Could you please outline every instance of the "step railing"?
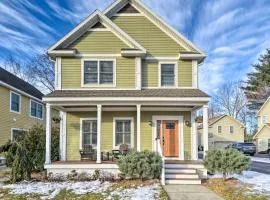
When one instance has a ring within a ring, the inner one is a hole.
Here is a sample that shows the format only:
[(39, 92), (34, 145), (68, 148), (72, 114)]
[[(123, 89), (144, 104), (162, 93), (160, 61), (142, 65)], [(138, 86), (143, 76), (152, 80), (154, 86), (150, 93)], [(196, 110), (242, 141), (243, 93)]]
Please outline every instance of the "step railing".
[(160, 142), (160, 139), (157, 139), (157, 150), (162, 159), (162, 164), (161, 179), (161, 184), (164, 185), (165, 185), (165, 160), (163, 156), (162, 150)]

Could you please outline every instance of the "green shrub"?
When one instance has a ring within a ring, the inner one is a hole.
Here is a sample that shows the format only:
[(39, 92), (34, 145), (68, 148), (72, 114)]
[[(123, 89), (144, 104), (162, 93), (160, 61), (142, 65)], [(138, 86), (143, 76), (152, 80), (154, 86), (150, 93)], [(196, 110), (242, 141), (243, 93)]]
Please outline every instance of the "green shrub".
[[(12, 168), (11, 175), (11, 181), (14, 182), (22, 180), (29, 180), (31, 177), (31, 173), (35, 171), (43, 171), (44, 167), (45, 157), (45, 131), (42, 125), (34, 125), (29, 131), (25, 132), (18, 137), (13, 141), (9, 141), (1, 147), (1, 151), (5, 152), (5, 156), (7, 161), (7, 165)], [(52, 130), (52, 161), (59, 160), (59, 135), (56, 130)]]
[(208, 151), (206, 156), (204, 160), (204, 165), (209, 172), (212, 173), (221, 173), (225, 179), (229, 174), (241, 174), (244, 170), (248, 170), (250, 166), (250, 159), (247, 157), (242, 153), (236, 150), (232, 149), (226, 149), (224, 150), (214, 150)]
[(153, 178), (160, 178), (160, 176), (162, 168), (162, 158), (158, 155), (156, 153), (145, 150), (145, 151), (139, 152), (135, 152), (135, 151), (131, 152), (126, 156), (122, 158), (118, 161), (119, 170), (120, 170), (122, 176), (126, 178), (138, 178), (142, 179)]

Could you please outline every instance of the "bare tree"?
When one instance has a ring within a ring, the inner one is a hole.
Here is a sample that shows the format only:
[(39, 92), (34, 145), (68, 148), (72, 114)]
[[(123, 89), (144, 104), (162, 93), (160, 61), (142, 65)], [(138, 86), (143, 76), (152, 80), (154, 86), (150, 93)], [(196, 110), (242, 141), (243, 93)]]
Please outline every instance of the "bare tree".
[(228, 115), (238, 119), (241, 113), (247, 105), (247, 102), (246, 97), (244, 91), (240, 88), (242, 88), (242, 83), (240, 82), (230, 82), (228, 83), (223, 85), (219, 88), (217, 93), (213, 96), (213, 101), (214, 101), (216, 105), (215, 105), (218, 109), (220, 113)]
[(31, 61), (26, 62), (20, 59), (17, 59), (13, 57), (12, 56), (7, 59), (3, 67), (7, 70), (24, 80), (29, 83), (38, 88), (44, 93), (52, 92), (54, 89), (54, 78), (55, 80), (54, 71), (54, 65), (53, 61), (50, 60), (47, 54), (42, 54), (37, 56), (30, 60)]

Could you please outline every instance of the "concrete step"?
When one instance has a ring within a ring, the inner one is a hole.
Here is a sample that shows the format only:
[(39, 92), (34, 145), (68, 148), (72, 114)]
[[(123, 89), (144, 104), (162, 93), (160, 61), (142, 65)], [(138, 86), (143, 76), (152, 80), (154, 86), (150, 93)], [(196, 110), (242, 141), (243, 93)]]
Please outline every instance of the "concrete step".
[(201, 164), (165, 164), (165, 168), (178, 168), (193, 169), (201, 169), (205, 167)]
[(193, 174), (197, 172), (197, 171), (196, 169), (192, 169), (178, 168), (166, 168), (165, 166), (165, 174), (168, 173), (183, 174)]
[(192, 185), (199, 185), (201, 184), (201, 180), (199, 179), (166, 179), (165, 182), (165, 184), (177, 184)]
[(165, 175), (166, 180), (167, 179), (199, 179), (199, 175), (194, 173), (190, 174), (187, 173), (183, 174), (167, 173)]

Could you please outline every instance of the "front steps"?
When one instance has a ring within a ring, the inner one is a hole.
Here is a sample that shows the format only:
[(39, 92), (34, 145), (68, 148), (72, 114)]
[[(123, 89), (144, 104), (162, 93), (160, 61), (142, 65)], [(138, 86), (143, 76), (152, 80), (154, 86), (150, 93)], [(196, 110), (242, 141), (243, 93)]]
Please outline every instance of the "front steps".
[(165, 163), (165, 184), (179, 184), (192, 185), (196, 185), (201, 184), (201, 179), (199, 174), (199, 170), (203, 168), (203, 166), (201, 162), (193, 161), (182, 161), (170, 160), (166, 160)]

